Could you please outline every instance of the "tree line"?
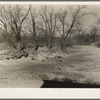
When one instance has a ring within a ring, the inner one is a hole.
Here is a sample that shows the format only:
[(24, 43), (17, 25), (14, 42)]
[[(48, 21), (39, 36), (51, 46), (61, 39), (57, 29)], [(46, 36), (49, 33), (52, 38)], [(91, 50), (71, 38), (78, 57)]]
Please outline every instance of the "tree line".
[[(32, 38), (33, 42), (33, 46), (35, 51), (38, 50), (39, 44), (39, 37), (41, 37), (47, 47), (50, 49), (54, 46), (55, 37), (59, 37), (59, 45), (63, 51), (64, 47), (65, 48), (67, 43), (73, 36), (78, 38), (79, 42), (81, 42), (82, 38), (87, 35), (85, 35), (86, 30), (82, 27), (83, 21), (81, 20), (85, 20), (82, 18), (86, 17), (93, 13), (91, 13), (87, 11), (88, 7), (84, 5), (70, 6), (58, 7), (60, 6), (56, 7), (48, 5), (47, 7), (47, 5), (36, 7), (35, 7), (31, 5), (27, 6), (19, 5), (1, 5), (0, 8), (0, 29), (6, 34), (8, 41), (10, 41), (11, 44), (16, 50), (21, 51), (25, 49), (26, 48), (25, 43), (27, 42), (23, 41), (22, 40), (22, 39), (24, 33), (28, 39), (27, 34), (30, 34)], [(90, 32), (92, 34), (84, 38), (86, 39), (90, 37), (93, 43), (95, 41), (98, 36), (98, 31), (97, 27), (93, 26)]]

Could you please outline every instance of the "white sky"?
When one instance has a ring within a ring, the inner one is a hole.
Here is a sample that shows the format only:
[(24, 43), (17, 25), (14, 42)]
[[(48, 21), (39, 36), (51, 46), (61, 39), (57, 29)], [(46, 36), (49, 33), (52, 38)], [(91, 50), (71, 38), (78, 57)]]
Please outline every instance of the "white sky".
[[(97, 19), (100, 18), (100, 5), (87, 5), (88, 7), (88, 12), (93, 13), (97, 14), (95, 15), (97, 16), (91, 15), (89, 15), (82, 19), (83, 21), (82, 22), (84, 23), (82, 23), (85, 28), (87, 28), (91, 26), (96, 24)], [(64, 8), (65, 5), (59, 5), (61, 4), (57, 5), (56, 6), (56, 2), (54, 6), (54, 3), (53, 5), (56, 9), (56, 7), (63, 8)], [(38, 5), (34, 5), (36, 9), (40, 8), (41, 3)], [(24, 4), (27, 5), (28, 5), (28, 4)], [(16, 4), (16, 3), (15, 2), (15, 4)], [(23, 3), (22, 4), (23, 6)], [(99, 2), (99, 4), (100, 4), (100, 3)], [(31, 4), (29, 4), (29, 5), (30, 5)], [(76, 3), (76, 5), (77, 5), (77, 4)]]
[(98, 5), (94, 6), (96, 5), (90, 6), (89, 4), (88, 9), (89, 11), (96, 14), (96, 16), (90, 15), (85, 17), (84, 20), (84, 26), (87, 27), (91, 25), (97, 24), (96, 23), (97, 19), (100, 18), (100, 6)]
[[(95, 13), (96, 15), (97, 16), (91, 15), (89, 15), (84, 18), (83, 19), (83, 26), (86, 28), (91, 26), (92, 25), (96, 24), (98, 18), (99, 20), (100, 16), (100, 5), (86, 5), (88, 6), (88, 10), (87, 11), (91, 13)], [(54, 5), (55, 9), (57, 7), (64, 8), (65, 5), (57, 6), (59, 5)], [(39, 8), (40, 6), (39, 5), (35, 5), (35, 8)]]

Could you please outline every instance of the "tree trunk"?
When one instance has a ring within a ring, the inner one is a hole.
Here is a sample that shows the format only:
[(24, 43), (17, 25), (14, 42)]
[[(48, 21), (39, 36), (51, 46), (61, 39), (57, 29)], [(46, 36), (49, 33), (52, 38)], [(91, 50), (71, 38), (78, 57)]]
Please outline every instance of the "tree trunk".
[(48, 43), (47, 46), (50, 50), (53, 46), (53, 37), (50, 36), (48, 39)]
[(13, 54), (11, 58), (14, 59), (19, 59), (23, 57), (28, 57), (28, 53), (24, 51), (25, 47), (24, 43), (21, 42), (21, 37), (22, 36), (18, 35), (14, 38), (16, 38), (16, 44), (15, 42), (16, 46), (16, 50), (17, 50), (15, 54)]
[(21, 42), (21, 37), (19, 32), (16, 37), (17, 47), (16, 45), (17, 51), (21, 51), (25, 49), (25, 47), (24, 43)]
[(66, 42), (65, 40), (67, 40), (63, 37), (61, 37), (60, 46), (61, 44), (61, 50), (64, 50)]

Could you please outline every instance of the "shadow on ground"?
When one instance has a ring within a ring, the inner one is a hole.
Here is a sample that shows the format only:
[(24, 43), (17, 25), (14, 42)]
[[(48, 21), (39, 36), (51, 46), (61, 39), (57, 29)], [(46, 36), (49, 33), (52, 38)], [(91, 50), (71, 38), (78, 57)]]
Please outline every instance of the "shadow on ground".
[(100, 85), (92, 84), (88, 84), (78, 83), (66, 82), (52, 81), (48, 80), (44, 80), (44, 84), (40, 87), (43, 88), (100, 88)]

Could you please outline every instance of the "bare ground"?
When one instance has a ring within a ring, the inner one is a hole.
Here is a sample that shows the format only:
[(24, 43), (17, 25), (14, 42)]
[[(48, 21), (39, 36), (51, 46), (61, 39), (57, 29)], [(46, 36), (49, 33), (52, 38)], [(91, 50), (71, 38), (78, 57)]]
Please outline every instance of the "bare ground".
[[(95, 46), (87, 46), (83, 45), (85, 46), (73, 46), (67, 49), (68, 54), (65, 56), (59, 58), (51, 57), (47, 59), (44, 59), (42, 63), (42, 61), (37, 61), (40, 59), (31, 60), (31, 58), (25, 58), (14, 60), (7, 60), (3, 57), (7, 55), (7, 49), (3, 50), (1, 48), (0, 53), (1, 57), (0, 58), (0, 87), (3, 88), (38, 88), (42, 86), (43, 82), (43, 80), (49, 80), (66, 81), (70, 80), (76, 83), (96, 84), (100, 84), (100, 48), (98, 48)], [(11, 53), (11, 49), (8, 53), (9, 54)]]

